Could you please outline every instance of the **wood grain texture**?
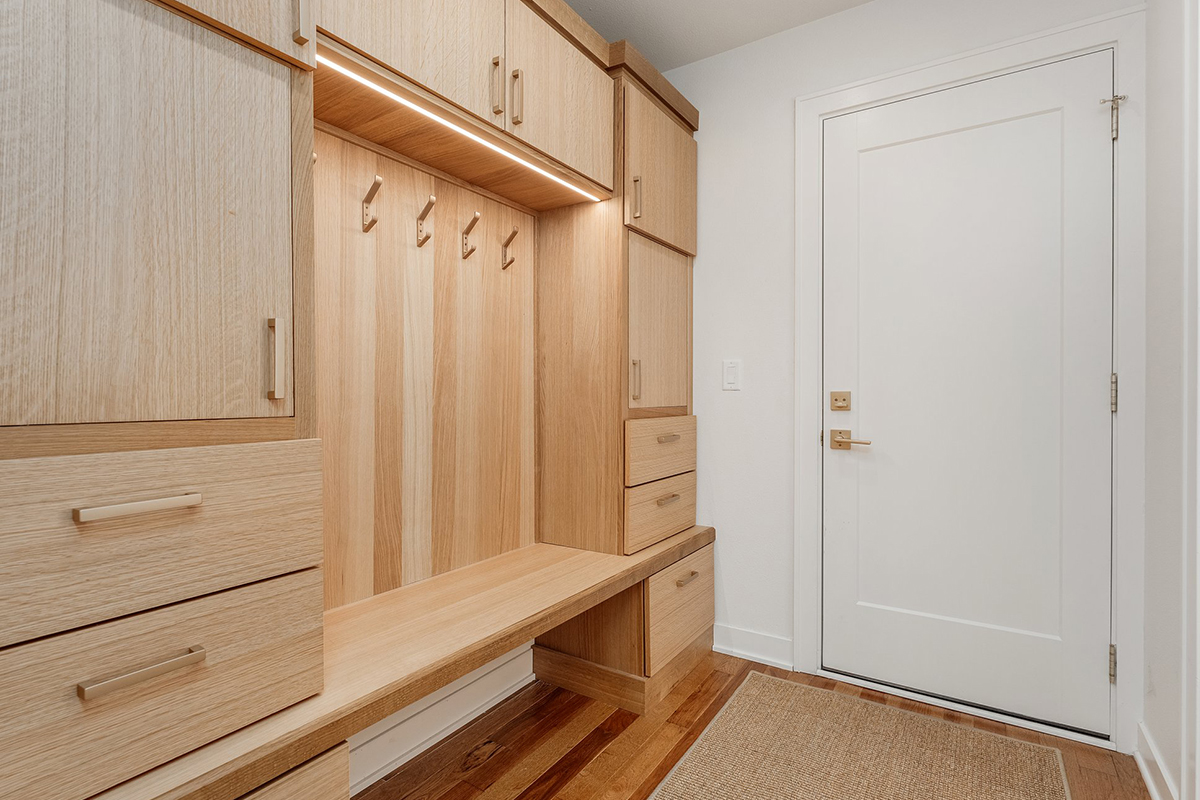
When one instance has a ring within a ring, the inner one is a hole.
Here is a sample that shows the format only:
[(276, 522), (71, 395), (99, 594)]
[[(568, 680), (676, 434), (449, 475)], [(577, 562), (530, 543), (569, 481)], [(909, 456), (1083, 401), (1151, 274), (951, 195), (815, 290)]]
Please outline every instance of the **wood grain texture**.
[(696, 472), (688, 472), (683, 474), (625, 489), (625, 553), (630, 554), (694, 525), (696, 514)]
[(599, 605), (577, 616), (537, 638), (537, 644), (549, 649), (627, 673), (640, 675), (644, 673), (645, 647), (643, 601), (643, 588), (639, 585), (630, 588)]
[(694, 470), (696, 466), (696, 443), (697, 422), (695, 416), (676, 416), (662, 418), (627, 420), (625, 424), (625, 478), (627, 486), (634, 486), (653, 480)]
[(632, 370), (629, 403), (630, 408), (691, 407), (691, 260), (680, 253), (632, 232), (628, 236), (629, 336), (628, 350)]
[[(36, 797), (46, 800), (80, 800), (225, 735), (321, 690), (322, 633), (320, 569), (312, 569), (40, 640), (0, 651), (0, 795), (7, 800)], [(196, 645), (206, 647), (206, 660), (91, 700), (81, 700), (74, 691), (77, 683), (112, 677), (175, 656)]]
[[(0, 334), (11, 346), (0, 352), (0, 424), (30, 424), (280, 416), (292, 414), (292, 392), (279, 402), (266, 398), (270, 354), (267, 317), (281, 319), (286, 361), (291, 362), (292, 223), (287, 201), (291, 191), (291, 69), (165, 9), (142, 0), (20, 2), (6, 12), (4, 70), (9, 76), (0, 98), (9, 129), (0, 139), (0, 182), (7, 190), (0, 204)], [(49, 203), (27, 203), (36, 194)]]
[(278, 778), (246, 796), (243, 800), (350, 800), (350, 749), (348, 744), (343, 743)]
[[(691, 135), (677, 124), (635, 83), (623, 80), (624, 111), (623, 122), (625, 149), (624, 177), (625, 223), (637, 231), (690, 255), (695, 255), (697, 244), (697, 145)], [(640, 192), (635, 192), (634, 178), (640, 179)], [(638, 202), (640, 196), (640, 217), (636, 217)]]
[(560, 33), (568, 39), (601, 67), (607, 69), (609, 65), (610, 43), (596, 31), (564, 0), (525, 0), (529, 5)]
[(0, 427), (0, 460), (97, 453), (115, 452), (287, 440), (300, 437), (294, 417), (163, 422), (98, 423), (79, 425), (51, 425)]
[(313, 126), (313, 79), (312, 72), (293, 70), (291, 84), (292, 166), (293, 304), (294, 333), (293, 358), (294, 367), (293, 404), (298, 438), (317, 438), (316, 311), (314, 162), (315, 144)]
[[(522, 0), (508, 0), (505, 27), (508, 104), (506, 131), (609, 189), (614, 186), (613, 141), (613, 78), (551, 26)], [(520, 70), (519, 81), (513, 74)]]
[[(317, 25), (328, 35), (499, 128), (504, 127), (504, 113), (492, 113), (497, 99), (495, 70), (502, 70), (505, 44), (505, 0), (407, 0), (403, 2), (377, 2), (373, 0), (313, 0)], [(492, 60), (497, 55), (503, 60), (499, 67), (493, 67)]]
[(615, 72), (625, 70), (640, 82), (645, 88), (662, 102), (693, 132), (699, 129), (700, 112), (656, 68), (626, 39), (609, 44), (609, 66)]
[(620, 199), (594, 205), (576, 206), (542, 214), (539, 223), (539, 262), (537, 298), (538, 340), (538, 382), (539, 534), (540, 541), (611, 553), (620, 553), (623, 524), (623, 452), (622, 429), (625, 404), (626, 292)]
[(639, 582), (714, 540), (712, 528), (695, 528), (629, 558), (539, 544), (325, 613), (325, 688), (322, 693), (99, 795), (96, 800), (232, 800), (508, 651)]
[[(0, 646), (51, 634), (317, 565), (321, 562), (321, 465), (319, 441), (301, 441), (0, 461), (0, 575)], [(198, 491), (204, 500), (196, 507), (83, 523), (73, 522), (72, 510), (180, 495)]]
[(297, 0), (260, 0), (256, 2), (241, 0), (158, 0), (238, 38), (282, 57), (299, 66), (310, 68), (315, 64), (315, 38), (313, 29), (308, 31), (310, 41), (304, 45), (298, 44), (293, 37), (300, 24)]
[(314, 72), (315, 118), (445, 173), (539, 211), (589, 201), (586, 197), (491, 148), (495, 147), (603, 200), (612, 197), (611, 187), (604, 187), (527, 144), (464, 112), (417, 85), (329, 39), (321, 37), (317, 52), (443, 119), (448, 120), (488, 143), (487, 147), (325, 66)]
[[(715, 620), (714, 593), (715, 589), (714, 550), (711, 546), (702, 549), (656, 574), (645, 582), (647, 676), (653, 676), (693, 641), (698, 635), (711, 630)], [(693, 572), (699, 574), (691, 578)]]

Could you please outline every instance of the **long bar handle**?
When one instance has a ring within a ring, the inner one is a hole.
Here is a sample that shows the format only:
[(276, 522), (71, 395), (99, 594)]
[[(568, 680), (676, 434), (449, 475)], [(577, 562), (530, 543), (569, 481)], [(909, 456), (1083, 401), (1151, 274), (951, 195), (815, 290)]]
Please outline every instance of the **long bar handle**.
[(665, 506), (679, 500), (681, 496), (676, 493), (658, 499), (656, 502), (659, 507)]
[(501, 55), (497, 55), (492, 58), (493, 72), (492, 99), (493, 103), (492, 107), (493, 113), (498, 115), (504, 113), (503, 61)]
[(73, 521), (80, 523), (96, 521), (197, 506), (202, 504), (202, 493), (196, 492), (169, 497), (104, 506), (72, 509)]
[(657, 436), (657, 442), (660, 444), (664, 444), (671, 443), (677, 441), (681, 438), (679, 434), (669, 434), (665, 435)]
[(514, 93), (513, 102), (512, 121), (514, 125), (522, 124), (523, 120), (524, 96), (524, 85), (523, 70), (519, 69), (512, 70), (512, 76), (514, 80)]
[(297, 26), (293, 34), (294, 41), (302, 46), (308, 44), (315, 36), (313, 25), (311, 5), (311, 0), (295, 0), (295, 6)]
[(267, 393), (268, 398), (274, 400), (284, 399), (286, 397), (285, 380), (284, 338), (277, 318), (269, 318), (267, 323), (273, 339), (272, 356), (271, 381)]
[(641, 219), (643, 212), (643, 195), (642, 180), (641, 176), (635, 176), (632, 178), (633, 186), (634, 202), (632, 216), (635, 219)]
[(634, 380), (634, 384), (632, 394), (632, 399), (636, 401), (641, 400), (641, 361), (633, 358), (632, 363)]
[(687, 577), (677, 580), (675, 585), (679, 588), (682, 588), (697, 578), (699, 575), (698, 571), (693, 570)]
[(845, 437), (840, 435), (833, 438), (833, 442), (851, 445), (870, 446), (873, 442), (870, 440), (861, 440)]
[(116, 676), (98, 680), (88, 681), (77, 684), (77, 695), (84, 700), (93, 700), (164, 674), (205, 661), (207, 654), (206, 649), (202, 646), (189, 647), (186, 653)]

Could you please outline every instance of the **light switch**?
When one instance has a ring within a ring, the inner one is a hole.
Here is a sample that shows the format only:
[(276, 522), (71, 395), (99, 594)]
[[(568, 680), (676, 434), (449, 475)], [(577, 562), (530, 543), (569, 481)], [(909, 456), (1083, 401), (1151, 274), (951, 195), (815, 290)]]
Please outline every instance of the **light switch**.
[(722, 387), (724, 391), (741, 391), (741, 360), (725, 360), (723, 363), (723, 383)]

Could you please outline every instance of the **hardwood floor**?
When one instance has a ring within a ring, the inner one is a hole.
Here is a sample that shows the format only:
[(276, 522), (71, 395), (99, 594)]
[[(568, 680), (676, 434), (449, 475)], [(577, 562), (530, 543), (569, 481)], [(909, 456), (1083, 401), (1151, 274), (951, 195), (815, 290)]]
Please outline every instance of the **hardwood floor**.
[(642, 717), (537, 681), (357, 796), (361, 800), (645, 800), (690, 747), (752, 669), (763, 673), (1061, 749), (1073, 800), (1148, 800), (1149, 796), (1131, 757), (815, 676), (790, 672), (715, 653), (700, 663), (657, 707)]

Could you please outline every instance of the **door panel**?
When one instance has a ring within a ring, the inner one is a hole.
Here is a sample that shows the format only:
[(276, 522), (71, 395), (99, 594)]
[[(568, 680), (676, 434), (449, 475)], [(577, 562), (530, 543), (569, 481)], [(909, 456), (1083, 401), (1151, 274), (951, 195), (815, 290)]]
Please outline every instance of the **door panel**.
[(631, 232), (628, 236), (629, 308), (630, 408), (688, 408), (690, 404), (691, 261), (688, 257)]
[[(310, 19), (302, 19), (301, 4), (311, 0), (256, 0), (252, 3), (245, 0), (163, 0), (170, 5), (176, 6), (244, 39), (299, 62), (310, 66), (315, 64), (315, 30)], [(297, 38), (308, 39), (304, 44), (298, 43)]]
[(624, 183), (626, 225), (694, 256), (697, 246), (697, 144), (691, 134), (674, 121), (648, 97), (633, 85), (625, 83), (625, 166)]
[[(851, 391), (850, 410), (825, 410), (823, 663), (827, 668), (1097, 733), (1109, 729), (1111, 434), (1109, 379), (1112, 368), (1112, 148), (1108, 110), (1097, 101), (1112, 94), (1112, 56), (1107, 51), (828, 120), (825, 126), (825, 391)], [(829, 449), (835, 428), (872, 445)]]

